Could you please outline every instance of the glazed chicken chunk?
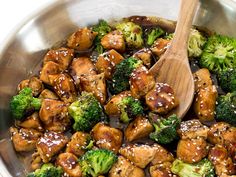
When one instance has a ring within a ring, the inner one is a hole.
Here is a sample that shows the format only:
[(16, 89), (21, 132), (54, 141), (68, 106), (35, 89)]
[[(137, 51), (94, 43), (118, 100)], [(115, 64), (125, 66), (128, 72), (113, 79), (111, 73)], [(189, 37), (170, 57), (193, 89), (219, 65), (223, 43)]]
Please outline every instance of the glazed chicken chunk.
[(57, 95), (52, 91), (48, 89), (44, 89), (39, 96), (39, 98), (44, 99), (53, 99), (58, 100), (59, 99)]
[(31, 165), (31, 169), (34, 170), (39, 169), (42, 165), (43, 163), (39, 153), (37, 151), (33, 153), (32, 156)]
[(93, 93), (94, 96), (99, 100), (101, 104), (104, 104), (106, 101), (107, 95), (107, 91), (105, 77), (104, 73), (100, 73), (102, 74), (92, 75), (86, 75), (81, 77), (80, 80), (80, 85), (81, 91), (84, 91)]
[(63, 171), (69, 175), (71, 177), (82, 177), (82, 171), (80, 166), (78, 162), (78, 159), (74, 154), (70, 153), (66, 152), (68, 153), (63, 153), (59, 154), (58, 158), (57, 156), (56, 164), (62, 167)]
[(43, 131), (43, 127), (42, 127), (38, 112), (36, 112), (26, 118), (25, 120), (21, 122), (19, 121), (16, 122), (18, 126), (22, 127), (23, 128), (30, 129), (34, 129), (39, 131)]
[(124, 133), (126, 138), (129, 142), (135, 140), (146, 137), (148, 137), (148, 136), (154, 129), (152, 125), (147, 118), (140, 116), (139, 116), (132, 122), (126, 128)]
[(157, 144), (154, 144), (153, 146), (155, 150), (156, 150), (155, 155), (152, 161), (151, 160), (151, 165), (164, 164), (162, 163), (169, 162), (173, 162), (174, 160), (174, 156), (168, 151), (163, 147)]
[(113, 166), (109, 172), (109, 177), (145, 177), (145, 175), (144, 171), (140, 168), (137, 167), (132, 163), (128, 160), (122, 156), (120, 156), (119, 155), (118, 160)]
[(190, 139), (182, 139), (178, 142), (177, 151), (177, 158), (178, 158), (183, 161), (187, 163), (193, 163), (201, 161), (203, 158), (207, 156), (209, 149), (209, 147), (207, 143), (203, 138), (199, 137), (200, 138)]
[(80, 57), (73, 59), (71, 66), (71, 71), (70, 73), (73, 78), (75, 81), (75, 82), (77, 86), (80, 82), (81, 75), (82, 76), (87, 75), (96, 75), (97, 73), (96, 74), (96, 69), (94, 65), (91, 60), (87, 57)]
[(156, 150), (155, 146), (151, 146), (143, 144), (139, 145), (133, 144), (131, 144), (124, 147), (120, 147), (122, 148), (119, 150), (119, 153), (123, 156), (128, 159), (136, 165), (137, 167), (144, 168), (155, 158)]
[(148, 68), (152, 67), (151, 66), (152, 58), (152, 54), (151, 50), (147, 48), (144, 48), (140, 50), (135, 53), (134, 53), (133, 57), (136, 58), (137, 58), (143, 61), (143, 64)]
[(55, 91), (62, 101), (66, 102), (67, 103), (71, 103), (76, 100), (77, 96), (77, 92), (74, 85), (73, 80), (68, 74), (57, 74), (59, 75), (55, 75), (54, 79), (51, 82), (53, 86)]
[(155, 84), (155, 80), (153, 75), (149, 73), (146, 67), (144, 66), (140, 66), (142, 67), (139, 67), (132, 72), (131, 76), (129, 82), (130, 80), (130, 89), (132, 96), (139, 99), (140, 98), (144, 96), (153, 88)]
[(105, 35), (101, 40), (101, 45), (106, 49), (111, 50), (109, 49), (114, 49), (120, 52), (124, 52), (125, 50), (125, 41), (123, 37), (123, 34), (119, 31), (115, 30), (117, 31), (113, 31)]
[(49, 99), (44, 99), (42, 102), (41, 109), (40, 107), (39, 115), (40, 119), (44, 125), (44, 128), (47, 130), (55, 131), (59, 132), (63, 132), (67, 129), (70, 124), (70, 118), (68, 114), (68, 105), (62, 101)]
[(192, 139), (196, 138), (201, 137), (205, 139), (207, 139), (208, 134), (209, 130), (209, 128), (201, 123), (200, 121), (196, 119), (191, 119), (193, 120), (183, 121), (181, 122), (180, 127), (178, 130), (178, 133), (182, 140), (183, 139)]
[(74, 55), (74, 51), (73, 49), (63, 48), (64, 47), (57, 49), (53, 50), (49, 50), (45, 56), (44, 59), (43, 63), (44, 65), (48, 62), (51, 61), (56, 63), (60, 65), (60, 67), (64, 70), (66, 70), (71, 62), (72, 58), (73, 60)]
[(197, 90), (205, 88), (212, 85), (213, 85), (213, 84), (209, 70), (205, 68), (201, 68), (203, 69), (200, 69), (196, 72), (193, 74), (195, 86), (195, 91), (199, 91)]
[(157, 56), (160, 57), (167, 49), (170, 45), (171, 41), (167, 39), (159, 38), (154, 42), (154, 43), (151, 48), (152, 53)]
[(158, 83), (156, 83), (153, 89), (148, 92), (145, 97), (146, 103), (149, 108), (154, 112), (161, 114), (165, 114), (172, 110), (173, 109), (178, 106), (179, 102), (179, 100), (177, 99), (173, 90), (168, 84)]
[(36, 146), (37, 141), (42, 135), (42, 133), (36, 130), (32, 129), (28, 129), (22, 128), (18, 130), (17, 128), (12, 127), (11, 126), (10, 131), (12, 135), (12, 140), (14, 147), (17, 152), (25, 152), (34, 150)]
[(97, 35), (97, 32), (94, 32), (86, 27), (84, 28), (78, 29), (78, 31), (77, 31), (70, 36), (67, 41), (67, 46), (69, 47), (77, 50), (80, 51), (88, 50), (92, 45), (94, 40)]
[(195, 89), (196, 92), (194, 104), (193, 103), (194, 110), (196, 114), (202, 123), (203, 122), (212, 121), (214, 118), (214, 114), (216, 103), (217, 95), (217, 90), (215, 86), (213, 84), (210, 76), (210, 72), (205, 68), (203, 68), (194, 73)]
[(17, 90), (18, 88), (18, 91), (22, 90), (24, 88), (28, 87), (32, 89), (33, 96), (37, 96), (43, 91), (44, 87), (44, 86), (41, 80), (37, 77), (31, 77), (30, 79), (24, 80), (20, 82), (20, 85), (19, 83)]
[(50, 131), (45, 133), (44, 134), (38, 141), (36, 145), (38, 153), (39, 153), (41, 158), (44, 163), (48, 163), (53, 157), (54, 156), (60, 152), (64, 147), (67, 143), (68, 142), (68, 138), (64, 135), (62, 133), (58, 133)]
[(89, 144), (91, 140), (91, 138), (90, 134), (82, 132), (76, 132), (72, 135), (71, 139), (67, 145), (66, 150), (66, 152), (72, 153), (78, 157), (82, 156), (86, 151), (86, 149)]
[(111, 79), (113, 71), (114, 71), (115, 66), (121, 62), (124, 58), (123, 56), (113, 49), (112, 49), (108, 51), (100, 55), (99, 55), (97, 60), (96, 65), (95, 65), (99, 73), (103, 73), (104, 72), (106, 80), (107, 79)]
[(224, 145), (235, 144), (236, 142), (236, 127), (234, 127), (227, 123), (223, 122), (219, 122), (214, 124), (210, 127), (210, 129), (208, 133), (208, 141), (209, 141), (213, 144), (220, 144)]
[(91, 132), (92, 135), (94, 140), (95, 140), (96, 144), (99, 148), (107, 149), (115, 152), (116, 153), (118, 152), (122, 144), (123, 137), (123, 133), (119, 129), (113, 128), (109, 126), (104, 124), (105, 123), (97, 123), (93, 128)]
[(230, 158), (226, 148), (221, 145), (218, 144), (211, 148), (209, 153), (208, 158), (213, 164), (215, 168), (215, 171), (218, 176), (227, 175), (234, 175), (236, 172), (236, 166), (233, 162), (231, 158)]
[(54, 62), (50, 61), (48, 62), (44, 65), (43, 66), (40, 72), (40, 80), (42, 80), (45, 84), (52, 85), (52, 83), (50, 81), (49, 76), (52, 75), (58, 74), (62, 72), (63, 70), (60, 66), (60, 65)]
[(172, 177), (174, 176), (171, 171), (171, 166), (173, 165), (169, 162), (163, 162), (165, 163), (154, 165), (156, 166), (151, 166), (149, 171), (151, 176), (152, 177)]

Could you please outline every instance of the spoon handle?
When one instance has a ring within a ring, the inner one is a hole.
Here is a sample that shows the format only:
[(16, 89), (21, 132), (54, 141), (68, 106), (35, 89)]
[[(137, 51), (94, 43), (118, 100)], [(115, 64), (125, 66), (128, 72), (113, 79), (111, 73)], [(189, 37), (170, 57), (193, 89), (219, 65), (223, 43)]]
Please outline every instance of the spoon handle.
[[(178, 18), (177, 25), (175, 30), (174, 37), (169, 48), (166, 52), (166, 53), (170, 53), (169, 52), (177, 56), (185, 54), (187, 55), (187, 51), (188, 39), (193, 20), (199, 0), (181, 0), (181, 4), (179, 13)], [(178, 57), (176, 58), (182, 59), (182, 57)], [(185, 57), (183, 58), (188, 58), (186, 57)]]

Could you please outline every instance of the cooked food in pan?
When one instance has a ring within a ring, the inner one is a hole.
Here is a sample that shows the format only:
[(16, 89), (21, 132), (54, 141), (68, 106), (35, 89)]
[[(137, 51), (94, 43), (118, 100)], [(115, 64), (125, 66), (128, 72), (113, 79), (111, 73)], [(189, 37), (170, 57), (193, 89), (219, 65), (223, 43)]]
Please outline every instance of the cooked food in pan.
[(102, 19), (95, 25), (80, 28), (68, 37), (66, 44), (49, 50), (42, 59), (42, 67), (38, 75), (27, 78), (19, 83), (16, 95), (12, 97), (10, 104), (12, 116), (15, 120), (15, 125), (10, 128), (14, 148), (22, 157), (26, 153), (31, 155), (31, 170), (26, 176), (31, 177), (58, 177), (62, 176), (79, 177), (142, 177), (146, 176), (157, 177), (175, 176), (184, 177), (195, 177), (234, 176), (236, 172), (236, 54), (236, 39), (205, 31), (198, 27), (193, 27), (189, 38), (188, 49), (189, 61), (192, 67), (195, 84), (195, 97), (190, 111), (182, 120), (172, 112), (183, 100), (179, 100), (171, 86), (166, 83), (158, 83), (154, 76), (149, 73), (149, 69), (161, 56), (170, 45), (173, 35), (173, 29), (169, 29), (162, 23), (154, 22), (148, 17), (129, 17), (117, 22), (109, 23)]

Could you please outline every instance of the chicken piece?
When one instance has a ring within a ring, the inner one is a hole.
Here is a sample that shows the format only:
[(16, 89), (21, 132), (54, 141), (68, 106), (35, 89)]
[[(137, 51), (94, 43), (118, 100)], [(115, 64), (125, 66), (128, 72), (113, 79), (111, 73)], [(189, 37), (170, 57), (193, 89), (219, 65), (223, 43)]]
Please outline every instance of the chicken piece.
[(178, 142), (177, 151), (177, 157), (181, 160), (187, 163), (193, 163), (198, 162), (203, 159), (203, 158), (207, 156), (209, 148), (205, 139), (204, 141), (204, 138), (198, 137), (200, 138), (190, 139), (182, 139)]
[(230, 155), (234, 163), (236, 163), (236, 143), (232, 143), (231, 145), (231, 143), (227, 145), (227, 148)]
[(67, 46), (71, 48), (75, 49), (79, 51), (84, 51), (89, 49), (92, 45), (94, 40), (98, 33), (91, 30), (86, 27), (84, 28), (78, 29), (78, 31), (77, 31), (70, 36), (67, 41)]
[(53, 99), (58, 100), (59, 99), (57, 95), (53, 92), (48, 89), (44, 89), (39, 96), (39, 98), (44, 99)]
[(164, 148), (161, 146), (157, 144), (154, 144), (153, 147), (155, 148), (156, 152), (154, 157), (152, 161), (151, 162), (152, 165), (163, 164), (161, 163), (169, 162), (173, 162), (174, 160), (174, 156)]
[(60, 133), (49, 131), (50, 132), (45, 132), (43, 136), (39, 139), (36, 145), (38, 153), (39, 153), (41, 158), (44, 163), (47, 163), (52, 160), (53, 156), (54, 156), (60, 152), (64, 147), (67, 143), (68, 142), (68, 138), (66, 136), (61, 133)]
[(134, 53), (133, 57), (137, 58), (143, 61), (143, 64), (148, 68), (152, 67), (151, 66), (152, 57), (152, 53), (150, 49), (146, 48), (144, 48), (140, 50), (135, 53)]
[(218, 96), (216, 87), (213, 84), (209, 70), (205, 68), (203, 68), (194, 73), (195, 90), (196, 94), (194, 99), (195, 99), (193, 103), (194, 111), (201, 122), (205, 122), (214, 120), (214, 114), (216, 103), (217, 96)]
[(35, 97), (39, 95), (42, 91), (44, 88), (44, 86), (42, 82), (39, 78), (35, 77), (32, 77), (29, 79), (21, 81), (17, 88), (18, 90), (19, 91), (26, 87), (28, 87), (32, 89), (33, 96), (35, 96)]
[(225, 175), (232, 175), (236, 173), (236, 167), (232, 160), (229, 156), (226, 148), (221, 145), (217, 144), (217, 145), (210, 149), (209, 153), (208, 158), (213, 164), (215, 168), (215, 171), (218, 176)]
[(109, 33), (102, 37), (101, 41), (101, 45), (106, 49), (111, 50), (109, 49), (114, 49), (120, 52), (124, 52), (125, 50), (125, 41), (123, 35), (120, 31), (116, 30), (114, 31), (113, 31)]
[(165, 52), (170, 45), (171, 41), (167, 39), (159, 38), (158, 38), (151, 47), (151, 50), (153, 54), (159, 57)]
[(103, 73), (104, 71), (105, 77), (106, 79), (110, 79), (112, 78), (112, 74), (116, 65), (118, 64), (124, 59), (123, 56), (113, 49), (112, 49), (108, 51), (100, 55), (99, 55), (97, 60), (96, 65), (95, 65), (99, 73)]
[(44, 82), (45, 84), (52, 85), (52, 83), (50, 81), (49, 76), (52, 75), (58, 74), (62, 72), (63, 70), (60, 66), (60, 65), (54, 62), (50, 61), (46, 63), (42, 68), (40, 72), (40, 80)]
[(96, 74), (96, 69), (94, 65), (91, 60), (87, 57), (79, 57), (74, 59), (73, 60), (71, 66), (71, 71), (70, 73), (73, 78), (75, 81), (75, 82), (77, 86), (80, 82), (80, 77), (86, 75), (96, 75), (97, 73)]
[(144, 168), (154, 159), (156, 153), (156, 149), (155, 146), (151, 146), (143, 144), (139, 145), (133, 144), (135, 145), (131, 144), (120, 148), (119, 153), (129, 160), (134, 163), (137, 167)]
[(18, 92), (24, 88), (27, 87), (29, 87), (29, 79), (25, 79), (27, 80), (23, 80), (18, 84), (17, 89)]
[(62, 101), (49, 99), (44, 99), (42, 102), (41, 109), (40, 107), (39, 115), (40, 119), (44, 125), (44, 128), (47, 130), (55, 131), (59, 132), (63, 132), (67, 129), (70, 124), (70, 118), (68, 112), (68, 105)]
[(74, 154), (70, 153), (66, 152), (68, 153), (63, 153), (59, 154), (58, 158), (57, 156), (56, 164), (62, 167), (63, 171), (69, 175), (71, 177), (82, 177), (82, 170), (78, 162), (78, 159)]
[(177, 99), (173, 90), (168, 84), (158, 83), (157, 82), (153, 89), (148, 92), (145, 97), (146, 103), (150, 109), (154, 112), (161, 114), (166, 114), (173, 109), (178, 106), (179, 102), (179, 100)]
[(145, 177), (145, 174), (143, 170), (142, 169), (137, 167), (130, 162), (130, 161), (125, 158), (119, 155), (118, 160), (112, 167), (109, 172), (108, 176), (111, 177)]
[(34, 112), (33, 114), (29, 116), (25, 119), (23, 120), (25, 121), (21, 121), (17, 122), (19, 121), (16, 122), (17, 126), (28, 129), (34, 129), (39, 131), (43, 131), (43, 128), (41, 124), (38, 112)]
[(45, 56), (44, 55), (44, 60), (43, 62), (44, 66), (47, 62), (51, 61), (56, 63), (60, 65), (60, 67), (64, 70), (66, 70), (71, 62), (72, 58), (73, 60), (74, 54), (74, 50), (72, 49), (70, 49), (62, 47), (63, 48), (61, 48), (54, 50), (49, 50)]
[(195, 94), (195, 99), (193, 103), (193, 105), (194, 111), (201, 122), (206, 122), (215, 120), (214, 119), (214, 115), (216, 103), (217, 95), (217, 90), (215, 86), (213, 85), (214, 86), (209, 86), (203, 89), (199, 89), (196, 95)]
[(135, 140), (146, 137), (153, 131), (154, 131), (154, 129), (152, 125), (147, 118), (140, 116), (139, 116), (132, 122), (126, 128), (124, 133), (126, 138), (129, 142)]
[(111, 97), (111, 98), (108, 102), (104, 107), (106, 114), (108, 114), (110, 116), (119, 116), (120, 114), (120, 109), (118, 105), (122, 99), (123, 98), (131, 95), (130, 91), (124, 91), (120, 93)]
[(73, 79), (67, 74), (58, 74), (54, 80), (52, 81), (53, 85), (55, 91), (62, 101), (66, 102), (67, 103), (71, 103), (75, 101), (77, 97), (77, 94), (74, 83), (73, 84)]
[(34, 172), (37, 168), (38, 170), (42, 165), (43, 163), (41, 158), (38, 152), (36, 150), (36, 152), (32, 154), (31, 168)]
[(201, 68), (203, 69), (200, 69), (193, 74), (195, 86), (195, 91), (198, 91), (199, 89), (203, 89), (207, 87), (212, 86), (213, 84), (209, 70), (205, 68)]
[(177, 131), (181, 139), (192, 139), (196, 138), (201, 137), (205, 139), (207, 139), (208, 134), (209, 130), (209, 128), (201, 123), (200, 121), (196, 119), (191, 119), (193, 120), (183, 121), (181, 122), (180, 127)]
[(234, 144), (236, 143), (236, 127), (231, 126), (231, 127), (224, 132), (222, 134), (223, 140), (224, 138), (224, 143), (225, 145)]
[(26, 152), (31, 151), (35, 149), (37, 140), (42, 136), (42, 133), (36, 130), (32, 129), (28, 129), (22, 128), (18, 130), (17, 128), (11, 127), (10, 130), (12, 137), (11, 137), (14, 147), (17, 152)]
[(122, 144), (123, 137), (123, 133), (119, 129), (113, 128), (100, 122), (101, 123), (97, 123), (93, 128), (91, 132), (91, 134), (96, 143), (96, 144), (99, 148), (106, 149), (113, 151), (117, 154)]
[(77, 132), (73, 134), (70, 141), (67, 145), (66, 150), (66, 152), (72, 153), (79, 157), (83, 155), (86, 151), (86, 149), (91, 140), (91, 135), (87, 133), (81, 132)]
[(173, 165), (169, 162), (163, 162), (165, 163), (154, 165), (156, 166), (151, 166), (149, 172), (150, 170), (150, 173), (151, 177), (172, 177), (174, 176), (171, 171), (171, 166)]
[(131, 76), (129, 82), (130, 80), (130, 88), (132, 96), (138, 99), (139, 99), (147, 94), (155, 85), (155, 80), (153, 75), (149, 73), (146, 67), (144, 66), (140, 66), (142, 67), (139, 67), (132, 72)]
[(209, 131), (208, 134), (208, 141), (212, 143), (213, 144), (219, 144), (226, 145), (230, 143), (236, 143), (236, 129), (235, 127), (231, 127), (231, 125), (227, 123), (223, 122), (217, 122), (217, 123), (211, 126)]
[(80, 80), (80, 86), (82, 91), (91, 92), (98, 100), (101, 104), (104, 104), (106, 102), (107, 94), (106, 82), (104, 73), (100, 73), (102, 74), (92, 75), (82, 76)]

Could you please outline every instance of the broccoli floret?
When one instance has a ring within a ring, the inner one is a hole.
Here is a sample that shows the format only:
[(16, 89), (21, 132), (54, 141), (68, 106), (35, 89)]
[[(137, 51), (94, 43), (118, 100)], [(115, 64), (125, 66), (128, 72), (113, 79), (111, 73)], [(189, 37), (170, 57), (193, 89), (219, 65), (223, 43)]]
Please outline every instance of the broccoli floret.
[(191, 30), (188, 42), (188, 56), (191, 57), (199, 57), (201, 56), (203, 47), (206, 42), (206, 38), (197, 30), (195, 29), (191, 29)]
[(219, 73), (217, 77), (218, 77), (219, 84), (224, 91), (227, 92), (231, 92), (236, 91), (236, 70), (232, 68), (230, 68), (226, 70)]
[(112, 87), (110, 91), (115, 94), (119, 93), (126, 90), (129, 90), (130, 87), (129, 82), (130, 77), (133, 70), (139, 67), (142, 63), (142, 61), (132, 57), (129, 58), (122, 61), (118, 64), (116, 66), (114, 73), (112, 77)]
[(79, 163), (81, 167), (83, 175), (84, 176), (89, 176), (96, 177), (100, 175), (106, 174), (117, 160), (118, 159), (116, 154), (115, 154), (111, 151), (104, 149), (95, 149), (97, 150), (92, 150), (88, 151), (83, 155), (79, 161)]
[(79, 97), (77, 101), (73, 102), (68, 108), (69, 114), (74, 120), (75, 121), (73, 125), (74, 130), (79, 131), (84, 131), (86, 132), (91, 130), (93, 126), (101, 120), (102, 112), (102, 108), (100, 104), (96, 98), (94, 97), (92, 93), (84, 92), (83, 91), (80, 97)]
[(15, 119), (22, 120), (26, 114), (31, 112), (39, 110), (41, 106), (41, 99), (37, 98), (34, 98), (32, 93), (32, 89), (28, 87), (27, 87), (23, 89), (17, 95), (13, 96), (10, 102), (10, 110)]
[(218, 121), (223, 121), (232, 124), (234, 126), (236, 126), (236, 92), (231, 92), (233, 93), (227, 93), (229, 94), (219, 96), (217, 100), (216, 111), (215, 119)]
[(98, 33), (98, 34), (95, 39), (94, 42), (95, 40), (95, 49), (99, 54), (103, 53), (104, 49), (102, 45), (101, 44), (101, 40), (103, 36), (104, 36), (112, 30), (111, 28), (105, 20), (100, 20), (98, 24), (92, 27), (92, 29), (93, 31)]
[(121, 113), (120, 120), (125, 123), (127, 123), (133, 118), (138, 115), (142, 115), (143, 113), (143, 108), (140, 101), (130, 96), (126, 97), (124, 97), (119, 104), (119, 109), (120, 107)]
[(173, 163), (171, 169), (172, 173), (176, 174), (180, 177), (214, 177), (215, 175), (214, 171), (214, 167), (212, 164), (209, 160), (205, 158), (206, 159), (204, 159), (197, 163), (192, 164), (184, 163), (183, 161), (176, 159)]
[(82, 150), (91, 150), (93, 148), (94, 144), (94, 139), (93, 141), (92, 136), (89, 135), (86, 140), (86, 145), (81, 147)]
[(219, 72), (224, 71), (230, 68), (235, 68), (236, 66), (236, 39), (225, 36), (218, 35), (214, 35), (210, 37), (209, 37), (207, 42), (204, 47), (202, 55), (199, 62), (201, 67), (207, 68), (211, 71), (218, 74)]
[(152, 45), (157, 38), (164, 34), (164, 31), (160, 28), (155, 28), (151, 30), (152, 31), (148, 33), (147, 39), (147, 43), (148, 45)]
[(149, 117), (150, 121), (154, 127), (155, 129), (155, 131), (149, 134), (150, 138), (161, 144), (167, 144), (178, 138), (177, 129), (179, 127), (180, 123), (180, 119), (174, 114), (168, 117), (169, 118), (155, 117), (158, 115), (153, 114), (149, 114)]
[(63, 171), (61, 167), (56, 167), (52, 164), (50, 163), (46, 163), (48, 164), (43, 164), (41, 168), (36, 170), (37, 171), (28, 174), (27, 177), (61, 177), (63, 173)]
[(121, 31), (123, 34), (128, 47), (133, 48), (141, 48), (143, 45), (143, 40), (142, 33), (143, 35), (142, 28), (140, 26), (132, 22), (123, 22), (116, 25), (116, 29)]
[(172, 40), (174, 36), (174, 33), (167, 33), (163, 38), (168, 40)]

